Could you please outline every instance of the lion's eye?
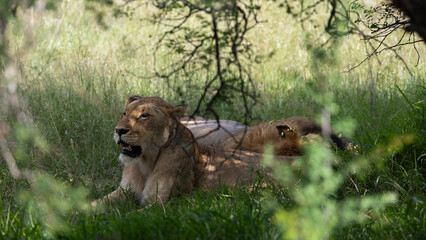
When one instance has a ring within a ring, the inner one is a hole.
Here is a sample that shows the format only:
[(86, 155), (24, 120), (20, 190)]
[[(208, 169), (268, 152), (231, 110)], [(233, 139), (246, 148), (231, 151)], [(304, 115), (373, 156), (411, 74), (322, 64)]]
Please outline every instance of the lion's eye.
[(139, 118), (140, 119), (145, 119), (149, 117), (151, 115), (147, 113), (144, 113), (140, 115)]
[(122, 117), (126, 116), (126, 112), (125, 111), (121, 113), (121, 117)]

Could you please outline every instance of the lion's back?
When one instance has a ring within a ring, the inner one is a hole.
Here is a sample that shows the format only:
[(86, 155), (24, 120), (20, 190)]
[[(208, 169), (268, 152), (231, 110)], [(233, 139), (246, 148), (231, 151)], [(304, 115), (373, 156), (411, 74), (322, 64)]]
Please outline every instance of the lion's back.
[(263, 153), (264, 149), (264, 145), (268, 143), (274, 143), (279, 142), (279, 135), (275, 127), (269, 124), (260, 124), (244, 129), (239, 129), (233, 132), (225, 138), (223, 140), (218, 146), (224, 148), (233, 149), (237, 149), (259, 153)]
[(225, 139), (231, 136), (234, 131), (248, 127), (241, 123), (230, 120), (220, 120), (219, 123), (215, 120), (181, 120), (181, 123), (185, 125), (193, 134), (198, 144), (206, 146), (217, 146)]

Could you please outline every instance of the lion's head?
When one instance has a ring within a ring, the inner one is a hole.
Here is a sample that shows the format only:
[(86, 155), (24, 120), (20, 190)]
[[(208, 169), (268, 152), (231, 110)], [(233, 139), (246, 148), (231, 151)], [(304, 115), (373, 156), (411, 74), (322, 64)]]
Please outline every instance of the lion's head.
[(300, 153), (300, 147), (298, 143), (298, 135), (296, 129), (287, 124), (280, 124), (276, 126), (276, 130), (278, 130), (279, 141), (275, 143), (274, 148), (274, 153), (277, 155), (288, 156), (299, 155)]
[(132, 96), (127, 100), (125, 109), (122, 111), (120, 119), (115, 128), (114, 135), (115, 142), (120, 145), (122, 151), (120, 155), (120, 160), (123, 162), (130, 162), (143, 156), (148, 159), (152, 157), (152, 155), (157, 154), (159, 150), (167, 141), (169, 137), (171, 127), (176, 115), (180, 115), (185, 112), (186, 106), (179, 106), (173, 107), (167, 104), (163, 99), (156, 97), (147, 97), (143, 98), (139, 96)]

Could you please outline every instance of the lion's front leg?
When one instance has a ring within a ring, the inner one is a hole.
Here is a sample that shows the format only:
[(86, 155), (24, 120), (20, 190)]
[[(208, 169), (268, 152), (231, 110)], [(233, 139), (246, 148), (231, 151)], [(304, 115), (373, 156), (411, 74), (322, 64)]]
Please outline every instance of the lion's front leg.
[(145, 182), (145, 178), (141, 172), (139, 166), (137, 162), (133, 162), (129, 163), (126, 163), (124, 166), (122, 177), (120, 185), (117, 189), (106, 196), (100, 199), (94, 201), (90, 204), (95, 207), (98, 205), (108, 201), (113, 202), (121, 202), (126, 199), (125, 191), (130, 191), (138, 197), (140, 196), (144, 188)]
[(141, 204), (144, 205), (148, 203), (153, 203), (158, 202), (162, 204), (166, 203), (176, 192), (184, 193), (188, 193), (192, 192), (194, 182), (193, 163), (186, 155), (178, 156), (174, 151), (174, 157), (180, 158), (180, 161), (171, 162), (167, 159), (171, 159), (168, 154), (164, 156), (167, 160), (163, 159), (159, 160), (155, 168), (146, 181), (145, 187), (142, 193)]
[(172, 176), (168, 175), (157, 174), (152, 176), (151, 176), (146, 183), (146, 184), (145, 188), (142, 193), (141, 203), (142, 205), (146, 205), (148, 203), (153, 203), (158, 202), (162, 204), (167, 202), (169, 199), (173, 189), (174, 184), (174, 180)]
[(106, 196), (102, 198), (91, 202), (92, 207), (96, 207), (106, 202), (119, 202), (124, 200), (125, 199), (125, 195), (122, 188), (120, 186), (119, 188), (112, 192)]

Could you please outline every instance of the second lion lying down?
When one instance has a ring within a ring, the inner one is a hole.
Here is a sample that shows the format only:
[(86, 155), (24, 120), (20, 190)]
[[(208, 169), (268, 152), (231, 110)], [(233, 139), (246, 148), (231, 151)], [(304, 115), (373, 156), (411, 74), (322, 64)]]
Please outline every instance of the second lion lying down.
[[(275, 155), (280, 156), (295, 156), (302, 155), (304, 145), (314, 140), (322, 141), (322, 127), (310, 119), (305, 117), (292, 117), (268, 123), (262, 123), (249, 127), (241, 123), (229, 120), (211, 120), (187, 115), (180, 118), (180, 122), (186, 126), (193, 134), (196, 140), (199, 145), (210, 146), (226, 149), (236, 149), (259, 153), (263, 153), (266, 145), (272, 145)], [(329, 136), (332, 142), (338, 149), (345, 150), (351, 150), (351, 145), (344, 137), (340, 137), (332, 131)]]
[[(105, 200), (119, 200), (124, 198), (124, 190), (131, 190), (142, 205), (157, 201), (164, 203), (179, 193), (190, 193), (196, 186), (204, 189), (217, 186), (219, 183), (232, 186), (237, 184), (252, 185), (256, 179), (258, 170), (266, 174), (259, 163), (262, 155), (244, 151), (222, 150), (218, 151), (213, 147), (198, 146), (191, 131), (175, 118), (185, 112), (185, 106), (170, 107), (162, 98), (132, 96), (126, 102), (126, 106), (115, 129), (114, 139), (121, 147), (122, 151), (119, 158), (124, 164), (122, 179), (119, 188), (102, 199), (91, 203), (94, 205)], [(291, 160), (291, 156), (285, 160)]]

